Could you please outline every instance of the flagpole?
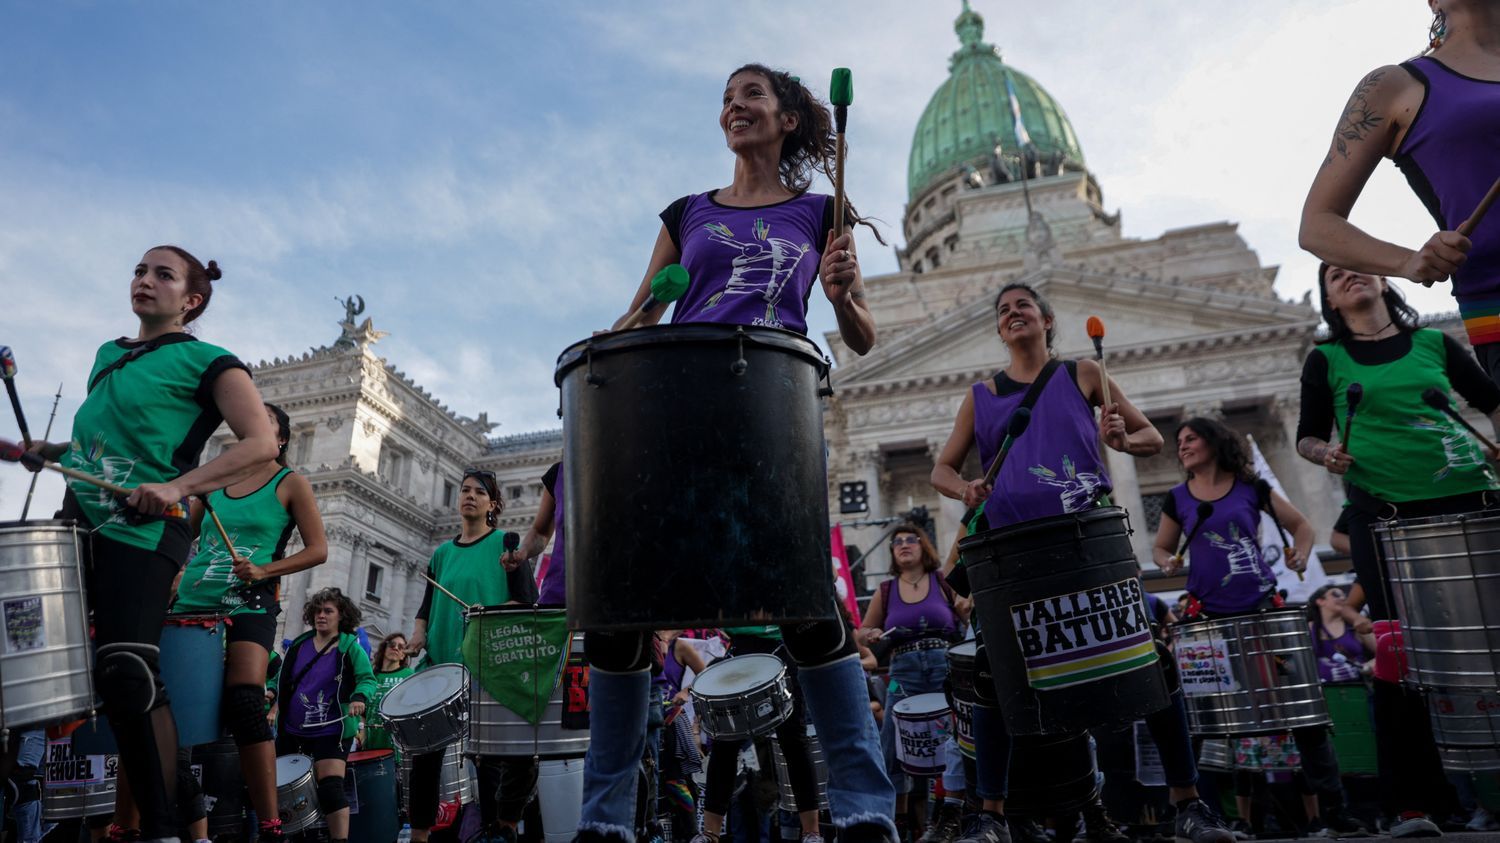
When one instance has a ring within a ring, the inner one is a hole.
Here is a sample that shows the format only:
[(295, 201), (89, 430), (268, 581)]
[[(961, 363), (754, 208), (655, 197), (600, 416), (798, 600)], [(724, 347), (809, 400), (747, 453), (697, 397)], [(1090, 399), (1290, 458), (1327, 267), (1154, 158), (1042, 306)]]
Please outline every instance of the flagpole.
[[(21, 514), (20, 518), (22, 522), (26, 520), (40, 473), (35, 471), (32, 476)], [(62, 387), (61, 382), (54, 398), (54, 402), (43, 437), (43, 441), (47, 440), (51, 433), (61, 395)]]
[(1029, 195), (1029, 186), (1030, 168), (1027, 158), (1027, 150), (1032, 144), (1022, 118), (1020, 105), (1013, 85), (1010, 72), (1006, 68), (1005, 75), (1005, 85), (1013, 117), (1013, 131), (1016, 137), (1024, 200), (1028, 214), (1028, 225), (1033, 211)]

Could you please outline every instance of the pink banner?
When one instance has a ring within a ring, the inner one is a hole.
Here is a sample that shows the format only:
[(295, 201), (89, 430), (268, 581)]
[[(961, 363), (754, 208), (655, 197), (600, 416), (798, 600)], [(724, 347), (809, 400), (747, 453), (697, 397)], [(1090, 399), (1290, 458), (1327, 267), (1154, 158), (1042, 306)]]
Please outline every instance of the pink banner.
[(843, 584), (840, 591), (854, 624), (857, 628), (861, 622), (859, 608), (846, 549), (842, 536), (842, 526), (835, 524), (831, 530), (831, 549), (838, 582)]

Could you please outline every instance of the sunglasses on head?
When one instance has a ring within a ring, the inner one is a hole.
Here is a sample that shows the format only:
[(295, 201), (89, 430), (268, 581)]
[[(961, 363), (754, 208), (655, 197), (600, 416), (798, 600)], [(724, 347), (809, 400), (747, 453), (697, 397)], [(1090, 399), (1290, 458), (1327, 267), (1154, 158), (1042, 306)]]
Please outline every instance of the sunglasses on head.
[(488, 470), (484, 470), (474, 467), (469, 467), (464, 470), (463, 474), (463, 478), (476, 477), (493, 481), (497, 478), (495, 472)]

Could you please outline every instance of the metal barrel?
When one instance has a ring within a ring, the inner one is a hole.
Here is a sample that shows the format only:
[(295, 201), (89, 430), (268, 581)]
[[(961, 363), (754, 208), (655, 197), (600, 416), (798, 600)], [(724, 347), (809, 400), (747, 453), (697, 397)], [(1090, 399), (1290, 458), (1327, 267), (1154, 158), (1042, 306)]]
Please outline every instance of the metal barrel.
[(1284, 609), (1184, 624), (1178, 627), (1174, 649), (1191, 731), (1195, 735), (1251, 736), (1282, 733), (1297, 727), (1331, 723), (1305, 616), (1301, 609)]

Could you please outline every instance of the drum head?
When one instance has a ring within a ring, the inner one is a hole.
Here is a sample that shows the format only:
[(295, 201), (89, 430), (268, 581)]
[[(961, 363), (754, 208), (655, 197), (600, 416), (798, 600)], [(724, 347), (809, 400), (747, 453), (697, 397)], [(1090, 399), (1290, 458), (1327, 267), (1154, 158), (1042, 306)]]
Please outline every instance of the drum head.
[(373, 761), (378, 762), (393, 755), (393, 750), (378, 749), (380, 750), (368, 750), (350, 753), (347, 757), (347, 763), (351, 765)]
[(893, 709), (896, 716), (908, 719), (920, 720), (927, 719), (947, 711), (949, 707), (945, 695), (941, 693), (928, 693), (905, 698), (896, 703)]
[(413, 675), (401, 681), (381, 700), (380, 713), (388, 717), (401, 717), (423, 712), (444, 701), (460, 695), (467, 681), (467, 671), (462, 666), (447, 664), (437, 666)]
[(773, 683), (778, 675), (785, 671), (785, 667), (777, 656), (766, 654), (747, 654), (718, 661), (711, 665), (694, 681), (692, 690), (701, 696), (710, 697), (736, 696)]
[(977, 639), (971, 639), (952, 646), (948, 650), (950, 658), (967, 659), (972, 660), (976, 658), (977, 654)]
[(313, 761), (310, 757), (303, 755), (289, 755), (278, 757), (276, 763), (276, 770), (278, 787), (287, 785), (310, 773), (313, 768)]

